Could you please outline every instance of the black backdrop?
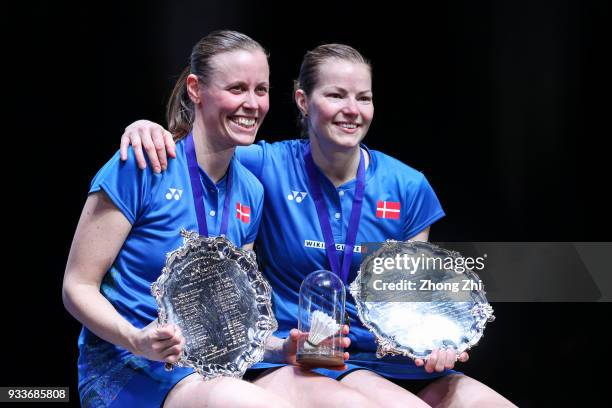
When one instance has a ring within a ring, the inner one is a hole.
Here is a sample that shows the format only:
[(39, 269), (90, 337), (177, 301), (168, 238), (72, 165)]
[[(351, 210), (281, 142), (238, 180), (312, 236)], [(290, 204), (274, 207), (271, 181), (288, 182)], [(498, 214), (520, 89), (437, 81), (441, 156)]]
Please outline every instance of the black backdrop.
[[(294, 5), (235, 0), (210, 2), (192, 1), (80, 4), (30, 3), (17, 12), (5, 36), (6, 66), (5, 84), (15, 95), (6, 98), (5, 168), (5, 234), (11, 251), (4, 256), (3, 308), (6, 322), (2, 348), (7, 358), (0, 385), (70, 385), (72, 401), (77, 401), (76, 370), (78, 324), (64, 311), (61, 301), (61, 281), (70, 243), (91, 178), (116, 150), (123, 128), (135, 119), (146, 118), (163, 123), (165, 102), (193, 44), (208, 32), (222, 27), (243, 31), (260, 41), (271, 52), (271, 111), (259, 134), (270, 141), (298, 137), (290, 88), (305, 50), (325, 42), (344, 42), (356, 47), (373, 60), (376, 115), (365, 144), (394, 156), (427, 174), (448, 215), (432, 228), (432, 241), (609, 241), (610, 173), (607, 166), (610, 109), (609, 6), (603, 1), (489, 1), (396, 3), (304, 2)], [(610, 353), (606, 344), (610, 305), (601, 303), (495, 303), (497, 318), (462, 370), (486, 383), (523, 407), (601, 398), (605, 395), (597, 380), (610, 378), (605, 373)]]

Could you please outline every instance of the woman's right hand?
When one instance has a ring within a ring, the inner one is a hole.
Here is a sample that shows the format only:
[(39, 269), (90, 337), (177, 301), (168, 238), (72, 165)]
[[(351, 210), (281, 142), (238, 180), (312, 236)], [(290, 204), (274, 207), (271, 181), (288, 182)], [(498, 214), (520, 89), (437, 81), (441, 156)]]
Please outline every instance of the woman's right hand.
[(185, 340), (181, 332), (179, 327), (173, 324), (167, 324), (160, 327), (155, 319), (152, 323), (142, 329), (134, 331), (130, 342), (133, 354), (145, 357), (150, 360), (164, 362), (173, 364), (177, 362), (185, 344)]
[(120, 147), (120, 156), (123, 161), (127, 160), (127, 153), (128, 147), (131, 143), (139, 169), (145, 169), (147, 165), (144, 157), (143, 148), (146, 152), (154, 172), (158, 173), (167, 169), (167, 156), (175, 159), (176, 155), (175, 144), (171, 133), (158, 124), (147, 120), (139, 120), (129, 125), (125, 130), (121, 138)]
[[(290, 332), (288, 337), (283, 341), (282, 348), (283, 362), (293, 365), (300, 366), (304, 368), (311, 369), (317, 367), (307, 366), (309, 367), (304, 366), (297, 361), (297, 355), (298, 343), (301, 337), (309, 335), (294, 328)], [(349, 325), (344, 325), (342, 329), (342, 348), (349, 348), (351, 341), (348, 336), (349, 330)], [(336, 367), (324, 367), (331, 370), (343, 370), (347, 369), (346, 363), (344, 365)], [(343, 352), (343, 358), (346, 362), (350, 356), (348, 352)]]

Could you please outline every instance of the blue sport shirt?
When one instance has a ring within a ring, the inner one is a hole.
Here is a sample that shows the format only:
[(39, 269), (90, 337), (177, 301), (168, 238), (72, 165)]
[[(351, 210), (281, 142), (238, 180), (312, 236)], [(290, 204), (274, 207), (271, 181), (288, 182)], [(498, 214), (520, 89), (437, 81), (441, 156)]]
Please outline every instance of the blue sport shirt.
[[(131, 148), (127, 162), (121, 162), (118, 152), (98, 173), (91, 184), (90, 194), (103, 190), (133, 226), (113, 264), (103, 279), (101, 292), (121, 315), (137, 328), (142, 328), (157, 318), (157, 305), (150, 291), (150, 284), (156, 280), (165, 264), (165, 255), (182, 245), (181, 229), (197, 232), (198, 228), (183, 138), (177, 145), (177, 159), (169, 161), (167, 171), (155, 175), (149, 167), (144, 171), (139, 171)], [(164, 371), (162, 363), (150, 361), (100, 339), (84, 327), (79, 338), (79, 390), (83, 406), (159, 406), (171, 386), (193, 370), (185, 368), (176, 368), (170, 373)], [(237, 246), (252, 243), (255, 239), (261, 218), (263, 203), (263, 189), (261, 183), (233, 157), (229, 168), (233, 176), (227, 237)], [(226, 189), (226, 176), (215, 185), (200, 167), (200, 176), (203, 187), (208, 229), (210, 235), (218, 235)], [(250, 207), (250, 215), (238, 214), (238, 208), (244, 209)]]
[[(236, 149), (236, 156), (263, 184), (266, 196), (260, 230), (256, 242), (257, 256), (265, 275), (273, 289), (273, 305), (279, 328), (275, 335), (285, 338), (291, 328), (297, 327), (299, 292), (300, 285), (305, 276), (316, 270), (330, 268), (315, 205), (310, 192), (303, 156), (308, 140), (292, 140), (270, 144), (265, 142)], [(349, 275), (348, 284), (355, 279), (361, 260), (360, 243), (383, 241), (387, 239), (404, 240), (411, 238), (445, 215), (434, 192), (422, 173), (383, 153), (368, 149), (370, 162), (366, 172), (366, 185), (355, 250)], [(352, 297), (347, 293), (346, 308), (350, 317), (351, 358), (349, 368), (364, 367), (393, 378), (433, 378), (447, 373), (428, 374), (408, 358), (386, 357), (380, 360), (375, 357), (376, 344), (373, 335), (360, 323)], [(354, 179), (336, 188), (324, 175), (320, 185), (329, 210), (329, 217), (340, 260), (343, 252), (356, 183)], [(317, 370), (333, 378), (342, 373), (337, 371)], [(276, 364), (260, 363), (255, 368), (272, 367)]]

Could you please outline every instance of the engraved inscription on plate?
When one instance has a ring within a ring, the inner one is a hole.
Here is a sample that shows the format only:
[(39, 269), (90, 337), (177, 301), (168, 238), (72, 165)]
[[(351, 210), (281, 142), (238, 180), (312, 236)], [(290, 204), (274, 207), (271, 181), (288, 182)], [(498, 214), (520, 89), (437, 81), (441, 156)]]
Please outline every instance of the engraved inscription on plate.
[(152, 291), (158, 302), (160, 323), (173, 322), (180, 327), (186, 340), (184, 351), (177, 365), (193, 367), (207, 379), (222, 375), (241, 377), (249, 366), (262, 360), (266, 338), (278, 327), (271, 308), (271, 292), (270, 287), (258, 270), (253, 251), (240, 250), (224, 237), (209, 238), (201, 237), (196, 233), (183, 233), (186, 237), (184, 245), (168, 255), (166, 265), (161, 276), (152, 286)]
[[(460, 353), (476, 345), (482, 336), (486, 323), (494, 320), (493, 311), (486, 299), (483, 284), (475, 273), (469, 268), (462, 268), (461, 274), (447, 265), (458, 265), (461, 255), (425, 242), (411, 241), (405, 242), (387, 241), (364, 258), (357, 278), (350, 286), (351, 293), (355, 299), (360, 320), (374, 334), (378, 344), (378, 358), (388, 354), (406, 355), (412, 358), (425, 358), (436, 348), (451, 348)], [(382, 268), (380, 259), (392, 260), (388, 269)]]

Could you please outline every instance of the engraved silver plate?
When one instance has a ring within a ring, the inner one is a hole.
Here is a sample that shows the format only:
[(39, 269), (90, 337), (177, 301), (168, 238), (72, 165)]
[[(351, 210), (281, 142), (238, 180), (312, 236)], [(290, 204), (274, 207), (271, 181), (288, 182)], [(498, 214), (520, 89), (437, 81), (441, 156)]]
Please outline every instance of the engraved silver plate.
[[(495, 320), (492, 307), (488, 304), (480, 278), (470, 269), (466, 268), (461, 272), (441, 266), (443, 260), (453, 259), (457, 265), (461, 255), (426, 242), (413, 241), (401, 242), (388, 240), (363, 259), (357, 278), (350, 284), (350, 291), (356, 302), (358, 315), (361, 321), (374, 335), (378, 344), (377, 357), (381, 358), (386, 354), (407, 356), (411, 358), (425, 358), (436, 348), (446, 349), (453, 348), (458, 354), (476, 345), (482, 336), (486, 323)], [(381, 267), (374, 273), (375, 258), (392, 259), (413, 258), (412, 269), (409, 263), (399, 263), (400, 267), (380, 272)], [(426, 258), (441, 259), (439, 264), (424, 262)], [(464, 289), (454, 293), (454, 287)], [(383, 286), (382, 276), (386, 283), (391, 285)], [(374, 290), (383, 287), (388, 290)]]
[(184, 349), (176, 365), (193, 368), (207, 380), (220, 376), (241, 377), (249, 367), (263, 359), (266, 340), (277, 328), (271, 305), (271, 288), (258, 269), (254, 252), (242, 250), (223, 237), (206, 238), (195, 232), (181, 231), (184, 241), (181, 247), (167, 255), (166, 264), (159, 278), (151, 285), (151, 291), (158, 303), (160, 324), (170, 322), (179, 326), (186, 341)]

